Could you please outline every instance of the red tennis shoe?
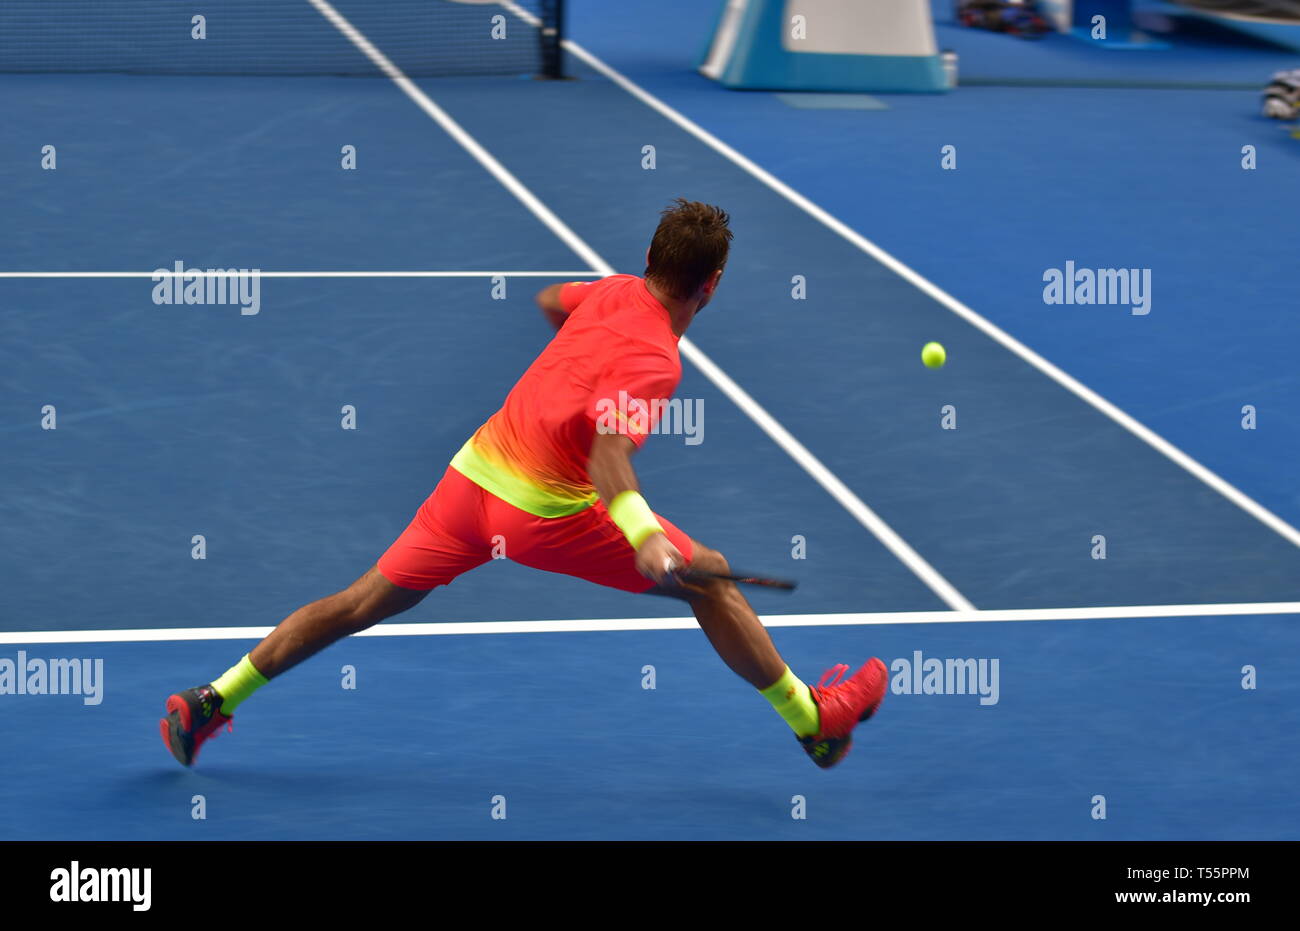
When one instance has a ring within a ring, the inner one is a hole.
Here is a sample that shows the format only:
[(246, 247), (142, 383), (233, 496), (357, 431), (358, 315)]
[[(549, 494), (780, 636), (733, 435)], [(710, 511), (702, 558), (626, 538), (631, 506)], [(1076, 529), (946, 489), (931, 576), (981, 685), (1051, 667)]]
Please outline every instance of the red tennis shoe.
[(209, 684), (181, 691), (168, 697), (166, 705), (167, 716), (160, 721), (161, 738), (178, 762), (186, 766), (192, 765), (203, 743), (209, 738), (216, 735), (223, 726), (233, 731), (232, 718), (220, 713), (221, 697)]
[(829, 768), (837, 764), (849, 751), (852, 741), (851, 733), (858, 723), (867, 720), (875, 714), (885, 694), (888, 681), (888, 669), (881, 660), (873, 657), (850, 678), (844, 681), (843, 675), (850, 668), (842, 663), (825, 672), (818, 684), (810, 690), (819, 712), (820, 730), (816, 735), (801, 738), (800, 743), (816, 765), (822, 768)]

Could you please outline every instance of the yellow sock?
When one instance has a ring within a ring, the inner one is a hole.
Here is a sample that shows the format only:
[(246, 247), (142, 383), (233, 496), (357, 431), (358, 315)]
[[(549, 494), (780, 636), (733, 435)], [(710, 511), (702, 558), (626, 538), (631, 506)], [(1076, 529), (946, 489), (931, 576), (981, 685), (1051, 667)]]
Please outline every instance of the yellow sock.
[(237, 706), (253, 694), (255, 690), (269, 681), (255, 668), (246, 654), (237, 664), (212, 683), (213, 687), (223, 700), (220, 710), (222, 714), (229, 716)]
[(820, 731), (819, 714), (808, 687), (786, 666), (784, 674), (772, 685), (759, 691), (763, 695), (799, 737), (813, 736)]

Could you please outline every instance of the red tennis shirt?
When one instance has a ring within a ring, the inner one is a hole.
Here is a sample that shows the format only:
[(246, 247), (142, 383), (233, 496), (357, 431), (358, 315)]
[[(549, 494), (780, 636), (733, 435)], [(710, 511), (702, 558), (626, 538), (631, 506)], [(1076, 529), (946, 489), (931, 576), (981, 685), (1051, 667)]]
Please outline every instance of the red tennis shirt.
[(510, 391), (501, 409), (482, 425), (453, 458), (451, 466), (488, 492), (527, 512), (546, 518), (576, 513), (593, 504), (598, 498), (586, 469), (595, 432), (620, 432), (640, 446), (654, 427), (681, 379), (678, 337), (673, 331), (668, 311), (650, 294), (642, 277), (617, 275), (597, 281), (566, 283), (560, 290), (561, 303), (569, 315), (561, 329)]

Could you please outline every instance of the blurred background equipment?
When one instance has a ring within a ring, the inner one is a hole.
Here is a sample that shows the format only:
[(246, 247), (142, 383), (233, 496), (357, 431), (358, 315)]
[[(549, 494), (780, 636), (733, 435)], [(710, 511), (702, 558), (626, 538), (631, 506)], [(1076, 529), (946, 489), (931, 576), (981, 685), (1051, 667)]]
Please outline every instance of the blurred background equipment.
[(1276, 73), (1264, 93), (1263, 114), (1268, 117), (1283, 120), (1294, 120), (1300, 113), (1300, 68)]
[(781, 90), (864, 92), (940, 92), (950, 87), (936, 43), (929, 0), (895, 0), (889, 3), (864, 3), (853, 0), (729, 0), (722, 6), (699, 70), (729, 88)]
[(1245, 34), (1300, 50), (1300, 3), (1295, 0), (1171, 0), (1166, 4), (1161, 0), (1161, 5), (1166, 6), (1173, 12), (1207, 20)]
[[(1152, 50), (1167, 48), (1163, 41), (1153, 38), (1151, 25), (1158, 21), (1164, 24), (1180, 20), (1198, 21), (1291, 48), (1300, 49), (1300, 3), (1295, 0), (1088, 0), (1087, 4), (1074, 0), (1041, 0), (1040, 9), (1058, 31), (1112, 49)], [(1099, 23), (1096, 17), (1102, 17), (1105, 23)]]
[(959, 0), (958, 15), (963, 25), (1030, 38), (1038, 38), (1052, 30), (1051, 26), (1039, 11), (1033, 0)]

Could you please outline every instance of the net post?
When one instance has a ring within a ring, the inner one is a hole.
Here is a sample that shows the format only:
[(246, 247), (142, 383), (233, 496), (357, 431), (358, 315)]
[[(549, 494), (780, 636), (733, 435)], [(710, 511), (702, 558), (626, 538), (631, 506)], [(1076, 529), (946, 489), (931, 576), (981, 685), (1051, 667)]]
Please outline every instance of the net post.
[(541, 0), (542, 25), (539, 34), (541, 49), (542, 76), (551, 79), (559, 79), (564, 78), (562, 44), (564, 36), (564, 21), (565, 5), (564, 0)]

